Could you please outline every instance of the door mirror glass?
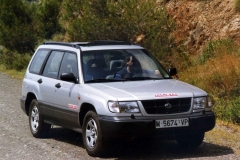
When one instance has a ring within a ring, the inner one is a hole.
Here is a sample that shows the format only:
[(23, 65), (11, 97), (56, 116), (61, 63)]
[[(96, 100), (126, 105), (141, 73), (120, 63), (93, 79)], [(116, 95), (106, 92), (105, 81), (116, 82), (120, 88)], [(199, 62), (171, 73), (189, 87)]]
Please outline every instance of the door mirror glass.
[(77, 81), (73, 73), (63, 73), (60, 75), (60, 79), (64, 81), (77, 83)]
[(169, 68), (168, 71), (170, 76), (174, 76), (177, 75), (177, 69), (175, 68)]

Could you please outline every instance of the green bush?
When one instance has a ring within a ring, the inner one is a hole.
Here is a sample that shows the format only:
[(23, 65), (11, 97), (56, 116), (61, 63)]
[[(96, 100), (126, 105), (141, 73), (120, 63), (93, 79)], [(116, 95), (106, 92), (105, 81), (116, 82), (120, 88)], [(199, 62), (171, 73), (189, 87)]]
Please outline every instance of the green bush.
[(218, 100), (214, 106), (214, 111), (216, 115), (217, 118), (228, 122), (232, 122), (236, 124), (240, 124), (240, 98), (238, 97), (236, 97), (230, 100), (228, 99), (223, 99), (223, 98)]
[(37, 35), (39, 39), (52, 39), (53, 35), (56, 34), (60, 33), (62, 30), (62, 29), (59, 23), (59, 18), (60, 10), (61, 0), (42, 0), (38, 2), (40, 3), (31, 3), (31, 9), (34, 14), (33, 15), (34, 19), (34, 23), (36, 30), (35, 34)]
[(21, 0), (0, 0), (0, 9), (1, 7), (0, 16), (0, 44), (2, 45), (6, 48), (10, 50), (16, 51), (21, 54), (24, 53), (29, 52), (33, 52), (34, 50), (36, 38), (37, 38), (34, 33), (35, 28), (33, 23), (31, 10), (29, 8), (28, 2)]
[(212, 41), (208, 42), (208, 43), (205, 47), (202, 54), (198, 57), (197, 62), (201, 64), (204, 64), (208, 59), (216, 57), (216, 55), (220, 54), (225, 51), (229, 52), (230, 53), (234, 52), (233, 49), (237, 47), (232, 46), (235, 45), (232, 41), (233, 40), (227, 39), (223, 39), (221, 40)]
[(235, 10), (236, 12), (240, 12), (240, 0), (235, 0)]
[(240, 97), (238, 97), (232, 101), (231, 105), (232, 107), (230, 109), (230, 113), (231, 117), (230, 118), (231, 122), (237, 123), (240, 124)]
[(4, 65), (6, 68), (7, 69), (14, 69), (18, 71), (20, 71), (26, 69), (31, 57), (31, 55), (29, 54), (20, 54), (16, 52), (7, 50), (8, 49), (3, 49), (1, 50), (0, 51), (0, 63)]

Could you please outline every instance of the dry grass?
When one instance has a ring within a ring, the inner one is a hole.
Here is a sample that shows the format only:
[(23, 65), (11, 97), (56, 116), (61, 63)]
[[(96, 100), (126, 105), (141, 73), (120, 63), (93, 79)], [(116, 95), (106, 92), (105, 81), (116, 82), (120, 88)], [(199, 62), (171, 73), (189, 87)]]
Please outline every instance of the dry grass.
[(236, 154), (240, 155), (240, 141), (239, 137), (240, 133), (240, 126), (218, 120), (217, 121), (216, 125), (214, 129), (206, 133), (205, 138), (205, 142), (222, 146), (225, 146), (232, 149)]
[(219, 97), (229, 96), (239, 89), (240, 85), (239, 83), (240, 81), (240, 57), (239, 55), (229, 54), (221, 54), (214, 58), (209, 59), (205, 64), (201, 65), (200, 64), (195, 66), (191, 67), (182, 73), (180, 73), (180, 79), (184, 81), (188, 82), (199, 87), (208, 92), (216, 98)]
[(210, 96), (212, 100), (213, 104), (213, 109), (218, 119), (230, 122), (236, 123), (240, 123), (240, 111), (239, 113), (240, 105), (240, 58), (238, 46), (233, 44), (228, 41), (218, 41), (214, 42), (210, 42), (206, 49), (200, 57), (196, 58), (196, 64), (192, 66), (187, 68), (184, 72), (180, 73), (180, 80), (187, 82), (196, 86), (206, 91)]
[[(206, 133), (205, 140), (206, 142), (214, 144), (231, 148), (236, 154), (240, 155), (240, 141), (239, 137), (240, 133), (240, 126), (236, 124), (225, 122), (237, 122), (239, 118), (238, 110), (240, 98), (240, 58), (238, 46), (236, 46), (226, 41), (221, 41), (219, 42), (214, 42), (210, 44), (203, 54), (203, 61), (193, 66), (187, 68), (184, 72), (180, 73), (180, 80), (185, 81), (201, 88), (210, 94), (214, 102), (216, 102), (213, 108), (215, 113), (218, 117), (216, 125), (214, 129)], [(220, 119), (224, 119), (225, 121), (221, 121)]]
[(21, 71), (22, 72), (14, 70), (10, 70), (6, 69), (6, 67), (0, 64), (0, 72), (2, 72), (9, 75), (10, 77), (18, 79), (23, 79), (25, 72), (25, 70)]

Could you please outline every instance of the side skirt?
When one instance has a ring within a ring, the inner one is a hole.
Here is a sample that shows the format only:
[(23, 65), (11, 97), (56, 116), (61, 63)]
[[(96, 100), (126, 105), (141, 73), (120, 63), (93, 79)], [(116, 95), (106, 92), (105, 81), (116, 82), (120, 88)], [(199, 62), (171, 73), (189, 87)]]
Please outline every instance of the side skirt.
[(49, 124), (54, 125), (60, 126), (64, 128), (67, 128), (75, 131), (79, 133), (82, 133), (82, 128), (81, 130), (80, 126), (76, 126), (65, 123), (54, 121), (55, 120), (44, 119), (44, 122)]

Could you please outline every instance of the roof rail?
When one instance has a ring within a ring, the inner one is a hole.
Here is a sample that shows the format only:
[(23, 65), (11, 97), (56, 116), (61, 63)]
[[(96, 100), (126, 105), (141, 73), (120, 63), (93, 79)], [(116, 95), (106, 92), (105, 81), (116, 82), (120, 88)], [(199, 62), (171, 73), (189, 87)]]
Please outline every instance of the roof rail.
[(90, 42), (68, 42), (75, 45), (83, 46), (87, 46)]
[(125, 41), (121, 41), (107, 40), (98, 40), (94, 41), (88, 44), (89, 45), (133, 45), (134, 43), (129, 42)]
[(77, 48), (79, 49), (80, 47), (76, 44), (65, 42), (45, 42), (42, 44), (47, 45), (59, 45), (72, 47)]
[(95, 40), (97, 41), (89, 42), (45, 42), (42, 44), (49, 45), (59, 45), (68, 46), (76, 48), (78, 48), (79, 50), (80, 46), (94, 46), (109, 45), (135, 45), (137, 44), (125, 41), (121, 41), (107, 40)]

